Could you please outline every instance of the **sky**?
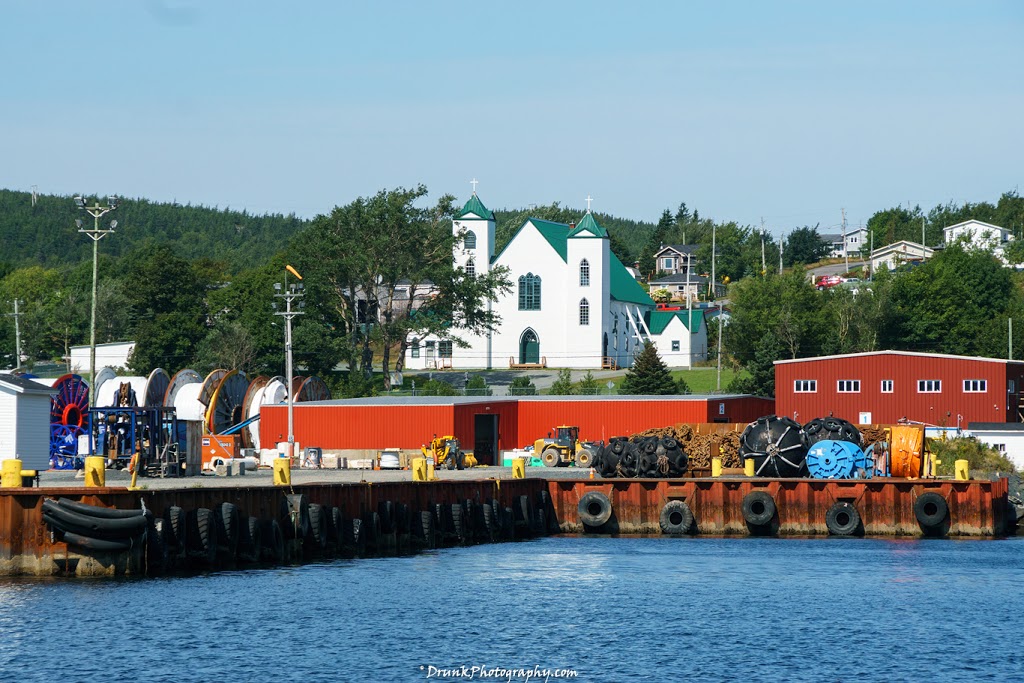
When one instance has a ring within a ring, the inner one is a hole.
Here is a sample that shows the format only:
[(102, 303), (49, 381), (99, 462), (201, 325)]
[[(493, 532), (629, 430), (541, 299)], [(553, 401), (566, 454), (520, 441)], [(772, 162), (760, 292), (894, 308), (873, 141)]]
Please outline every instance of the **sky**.
[(583, 209), (590, 194), (594, 210), (649, 222), (683, 202), (706, 217), (768, 227), (774, 234), (805, 225), (838, 226), (843, 207), (850, 225), (862, 224), (877, 210), (899, 205), (994, 200), (1024, 183), (1024, 2), (739, 2), (569, 2), (199, 2), (195, 0), (5, 0), (0, 28), (0, 187), (54, 194), (110, 194), (311, 217), (381, 189), (426, 184), (433, 198), (448, 192), (465, 201), (476, 177), (480, 197), (490, 208), (518, 208), (554, 202)]

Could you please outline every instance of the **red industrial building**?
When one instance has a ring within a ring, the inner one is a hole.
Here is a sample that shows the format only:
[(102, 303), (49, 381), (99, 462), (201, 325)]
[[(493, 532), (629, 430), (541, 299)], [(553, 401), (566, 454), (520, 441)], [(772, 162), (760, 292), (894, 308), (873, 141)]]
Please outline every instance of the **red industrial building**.
[(779, 414), (792, 417), (801, 422), (830, 415), (848, 420), (856, 424), (893, 423), (903, 419), (935, 425), (966, 428), (969, 422), (1022, 422), (1021, 386), (1024, 381), (1024, 362), (998, 359), (900, 351), (873, 352), (775, 361), (776, 408)]
[[(299, 446), (316, 446), (330, 450), (376, 450), (387, 448), (417, 449), (436, 435), (453, 434), (485, 464), (494, 464), (500, 452), (530, 445), (559, 425), (578, 425), (583, 440), (603, 440), (648, 429), (684, 423), (744, 423), (774, 412), (774, 402), (769, 399), (737, 395), (721, 396), (554, 396), (512, 397), (384, 397), (297, 403), (294, 407), (294, 433)], [(287, 437), (287, 409), (285, 405), (262, 406), (260, 432), (267, 441), (285, 441)]]

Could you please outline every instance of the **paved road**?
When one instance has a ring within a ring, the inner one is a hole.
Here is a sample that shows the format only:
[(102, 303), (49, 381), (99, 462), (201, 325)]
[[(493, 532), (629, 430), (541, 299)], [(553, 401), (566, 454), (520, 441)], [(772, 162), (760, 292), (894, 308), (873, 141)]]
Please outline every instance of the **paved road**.
[[(825, 275), (840, 275), (848, 271), (844, 261), (839, 263), (820, 266), (809, 270), (807, 275), (812, 281), (816, 281), (818, 277)], [(866, 262), (856, 259), (850, 258), (850, 270), (860, 267), (866, 267)]]
[[(262, 469), (256, 472), (234, 477), (220, 477), (210, 474), (174, 479), (149, 478), (139, 477), (137, 486), (152, 490), (205, 487), (234, 487), (273, 486), (273, 475), (271, 469)], [(388, 471), (358, 470), (311, 470), (293, 469), (292, 474), (292, 484), (381, 482), (412, 481), (412, 472), (407, 470)], [(478, 467), (461, 471), (438, 470), (436, 474), (439, 481), (458, 481), (500, 479), (512, 479), (512, 469), (504, 467)], [(555, 479), (567, 479), (588, 478), (590, 470), (585, 469), (565, 468), (527, 467), (527, 477)], [(40, 474), (41, 487), (84, 487), (84, 479), (77, 476), (74, 471), (47, 471)], [(106, 474), (106, 485), (114, 487), (128, 487), (131, 478), (124, 470), (108, 470)]]

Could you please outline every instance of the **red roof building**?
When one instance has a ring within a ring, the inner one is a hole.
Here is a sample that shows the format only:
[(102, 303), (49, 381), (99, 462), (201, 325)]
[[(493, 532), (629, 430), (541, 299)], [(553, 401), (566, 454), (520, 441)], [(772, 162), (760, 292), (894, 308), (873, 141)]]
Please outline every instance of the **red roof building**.
[(1022, 422), (1021, 390), (1024, 383), (1024, 362), (998, 359), (900, 351), (873, 352), (775, 361), (776, 410), (778, 414), (792, 417), (800, 422), (831, 415), (859, 424), (890, 424), (903, 419), (935, 425), (966, 428), (969, 422)]

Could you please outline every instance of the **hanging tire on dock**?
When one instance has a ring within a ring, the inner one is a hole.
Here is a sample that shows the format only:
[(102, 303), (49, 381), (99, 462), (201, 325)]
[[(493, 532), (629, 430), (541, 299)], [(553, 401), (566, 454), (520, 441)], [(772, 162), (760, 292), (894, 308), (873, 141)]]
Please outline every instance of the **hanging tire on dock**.
[(663, 533), (671, 535), (683, 535), (689, 533), (694, 523), (694, 518), (692, 512), (686, 502), (679, 500), (671, 500), (663, 507), (659, 517), (659, 524)]
[(261, 532), (260, 556), (263, 561), (277, 564), (283, 562), (285, 558), (285, 540), (283, 530), (277, 519), (272, 519), (260, 522)]
[(255, 563), (260, 561), (262, 541), (262, 526), (257, 518), (245, 516), (240, 519), (240, 533), (238, 553), (238, 559), (244, 562)]
[(381, 530), (383, 534), (392, 534), (395, 530), (395, 504), (391, 501), (379, 501), (377, 511), (380, 518)]
[(229, 502), (225, 502), (215, 508), (217, 545), (222, 552), (226, 552), (232, 559), (236, 556), (239, 542), (240, 515), (237, 506)]
[(856, 536), (861, 529), (861, 518), (856, 508), (852, 503), (845, 501), (840, 501), (833, 504), (826, 513), (825, 522), (829, 533), (836, 536)]
[(164, 524), (165, 536), (169, 550), (176, 554), (182, 554), (186, 549), (186, 530), (185, 511), (180, 507), (171, 505), (167, 507), (164, 514), (165, 526)]
[(45, 498), (42, 505), (43, 521), (55, 529), (85, 537), (101, 539), (120, 540), (141, 537), (146, 528), (149, 517), (142, 510), (118, 511), (130, 515), (115, 517), (107, 516), (103, 517), (77, 512), (70, 508)]
[(430, 511), (423, 511), (419, 513), (419, 538), (423, 541), (425, 548), (432, 549), (437, 547), (437, 542), (434, 513)]
[(519, 518), (517, 521), (522, 523), (517, 525), (520, 529), (523, 536), (526, 537), (532, 536), (535, 532), (535, 507), (531, 498), (527, 495), (522, 495), (518, 497), (516, 511)]
[(366, 538), (364, 520), (360, 518), (354, 518), (347, 527), (349, 535), (346, 544), (352, 553), (359, 555), (363, 555), (366, 550)]
[(309, 515), (309, 532), (306, 538), (309, 542), (310, 548), (314, 553), (320, 554), (326, 549), (328, 538), (328, 532), (327, 523), (324, 507), (318, 504), (312, 503), (308, 507)]
[(161, 518), (149, 520), (146, 536), (146, 566), (148, 575), (161, 575), (166, 572), (170, 564), (170, 557), (164, 534), (165, 519)]
[(559, 526), (550, 494), (547, 490), (542, 490), (537, 493), (538, 503), (538, 508), (545, 512), (545, 524), (542, 531), (547, 534), (553, 534), (559, 531)]
[(816, 418), (803, 425), (802, 429), (806, 445), (810, 447), (822, 440), (845, 441), (860, 446), (862, 445), (862, 436), (858, 428), (848, 421), (843, 419), (831, 417)]
[(948, 503), (941, 495), (935, 492), (925, 492), (917, 497), (913, 506), (916, 519), (923, 530), (927, 532), (934, 532), (940, 530), (949, 513)]
[(481, 506), (482, 520), (485, 537), (488, 542), (495, 542), (498, 533), (494, 516), (494, 509), (489, 503)]
[(398, 534), (403, 535), (411, 534), (412, 520), (411, 508), (407, 504), (399, 502), (395, 507), (395, 527)]
[(382, 534), (383, 536), (379, 513), (375, 511), (371, 511), (364, 516), (362, 528), (364, 539), (363, 546), (375, 551), (379, 549), (381, 542)]
[(587, 527), (596, 528), (601, 526), (608, 522), (613, 512), (611, 501), (606, 494), (596, 491), (591, 491), (581, 497), (577, 508), (580, 521)]
[(740, 437), (739, 457), (741, 461), (750, 458), (754, 461), (755, 475), (762, 477), (803, 477), (807, 476), (806, 459), (807, 450), (800, 424), (789, 418), (772, 415), (760, 418), (745, 428)]
[(190, 511), (187, 515), (187, 536), (189, 540), (189, 556), (194, 559), (211, 566), (216, 562), (217, 550), (217, 538), (216, 521), (212, 510), (205, 508), (200, 508)]
[(776, 513), (776, 505), (774, 500), (771, 495), (763, 491), (752, 491), (743, 498), (742, 505), (742, 514), (746, 523), (753, 527), (763, 527), (768, 525), (772, 520)]

